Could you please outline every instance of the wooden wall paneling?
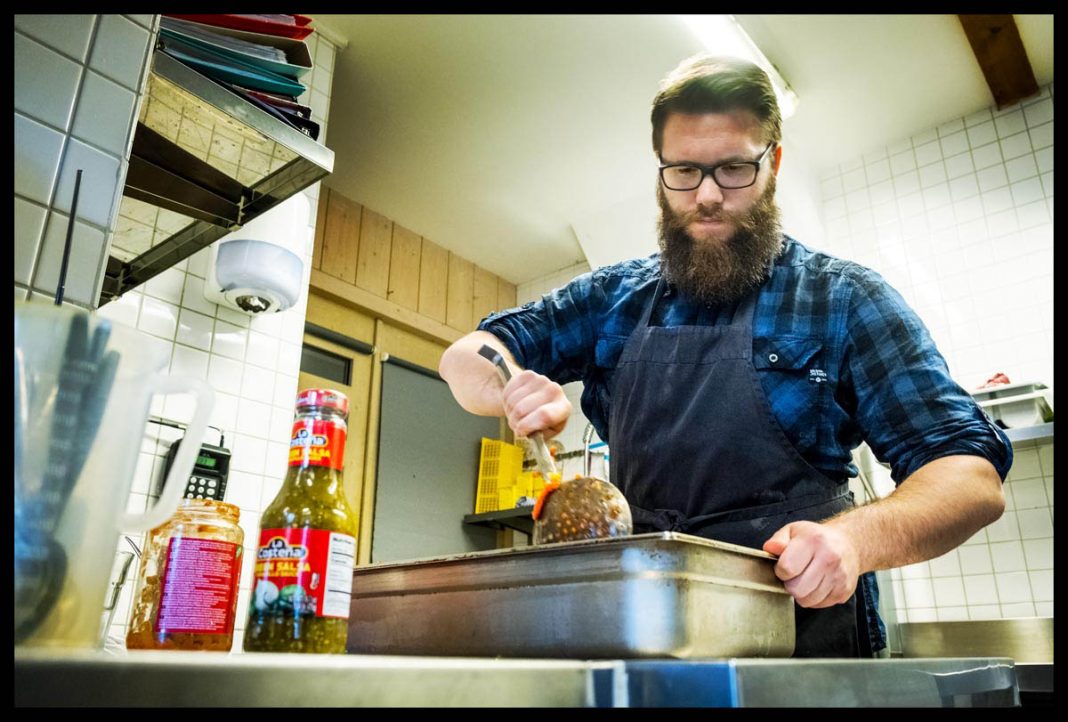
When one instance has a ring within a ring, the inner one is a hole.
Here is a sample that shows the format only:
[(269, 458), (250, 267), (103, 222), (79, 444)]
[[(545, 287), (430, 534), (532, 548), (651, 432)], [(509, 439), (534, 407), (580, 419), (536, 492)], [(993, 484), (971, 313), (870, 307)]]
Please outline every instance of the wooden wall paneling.
[(328, 199), (323, 235), (323, 247), (321, 259), (321, 270), (326, 273), (349, 283), (355, 283), (359, 248), (360, 228), (363, 211), (362, 206), (337, 193), (331, 192)]
[(376, 338), (376, 343), (381, 350), (393, 356), (436, 372), (443, 354), (449, 343), (442, 341), (432, 341), (397, 326), (386, 320), (378, 329), (379, 334)]
[(377, 347), (380, 330), (383, 322), (379, 319), (375, 323), (375, 350), (372, 360), (369, 403), (368, 407), (362, 490), (363, 498), (360, 507), (364, 517), (360, 520), (359, 533), (357, 541), (357, 565), (365, 565), (371, 563), (371, 545), (373, 538), (374, 505), (377, 480), (377, 466), (381, 402), (382, 370), (382, 351)]
[(502, 278), (498, 277), (498, 293), (497, 310), (502, 310), (516, 307), (517, 289), (516, 285), (506, 281)]
[[(374, 345), (374, 317), (351, 306), (328, 296), (326, 292), (312, 284), (309, 289), (306, 317), (306, 322), (320, 326), (357, 340)], [(313, 277), (317, 275), (313, 272)]]
[(315, 227), (315, 235), (313, 249), (312, 267), (316, 269), (320, 269), (322, 256), (324, 231), (326, 224), (327, 208), (330, 191), (327, 187), (320, 185), (320, 190), (317, 207)]
[(383, 298), (387, 297), (393, 222), (384, 216), (365, 208), (361, 224), (359, 251), (355, 284)]
[(359, 310), (376, 319), (385, 319), (422, 337), (436, 341), (451, 343), (463, 336), (462, 332), (417, 312), (402, 307), (368, 291), (330, 276), (318, 270), (312, 269), (310, 283), (317, 293), (336, 301), (344, 306)]
[(449, 267), (449, 252), (423, 237), (421, 246), (418, 313), (441, 323), (446, 323)]
[(387, 299), (406, 308), (417, 311), (419, 303), (420, 261), (422, 240), (420, 236), (398, 224), (394, 223), (390, 261)]
[(471, 323), (474, 276), (474, 264), (450, 252), (448, 266), (448, 285), (446, 319), (446, 325), (459, 330), (467, 332), (473, 330)]
[(471, 329), (476, 328), (480, 321), (498, 308), (498, 279), (496, 275), (476, 265), (474, 271), (473, 288)]

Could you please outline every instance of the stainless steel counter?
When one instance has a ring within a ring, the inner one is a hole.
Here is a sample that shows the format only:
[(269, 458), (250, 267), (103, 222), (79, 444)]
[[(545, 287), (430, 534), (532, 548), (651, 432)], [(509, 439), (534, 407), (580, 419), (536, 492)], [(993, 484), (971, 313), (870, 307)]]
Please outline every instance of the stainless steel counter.
[(1002, 658), (957, 658), (953, 659), (893, 660), (732, 660), (725, 662), (634, 661), (626, 663), (627, 686), (631, 706), (830, 707), (959, 707), (1014, 706), (1020, 704), (1013, 660)]
[(798, 660), (782, 659), (585, 661), (344, 655), (216, 654), (188, 652), (131, 652), (123, 654), (15, 649), (15, 706), (327, 706), (524, 707), (547, 706), (592, 707), (693, 706), (731, 707), (820, 706), (1009, 706), (1020, 704), (1016, 673), (1011, 658), (984, 658), (865, 660)]
[(596, 698), (590, 687), (594, 671), (611, 669), (611, 664), (553, 660), (507, 660), (381, 656), (132, 651), (124, 654), (38, 650), (15, 650), (15, 702), (17, 706), (276, 706), (280, 707), (443, 706), (588, 706)]

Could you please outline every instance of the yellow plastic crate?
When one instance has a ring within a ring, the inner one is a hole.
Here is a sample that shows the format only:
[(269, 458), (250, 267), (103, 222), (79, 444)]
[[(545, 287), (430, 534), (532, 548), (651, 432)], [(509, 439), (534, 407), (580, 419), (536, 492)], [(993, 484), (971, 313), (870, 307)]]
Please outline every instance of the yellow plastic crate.
[(539, 471), (522, 471), (516, 477), (514, 485), (498, 487), (498, 509), (510, 509), (515, 507), (521, 497), (525, 496), (535, 500), (545, 486), (545, 480)]
[(502, 441), (482, 437), (475, 513), (484, 513), (514, 506), (514, 500), (509, 507), (500, 507), (500, 491), (514, 489), (516, 477), (522, 469), (523, 451), (521, 447)]

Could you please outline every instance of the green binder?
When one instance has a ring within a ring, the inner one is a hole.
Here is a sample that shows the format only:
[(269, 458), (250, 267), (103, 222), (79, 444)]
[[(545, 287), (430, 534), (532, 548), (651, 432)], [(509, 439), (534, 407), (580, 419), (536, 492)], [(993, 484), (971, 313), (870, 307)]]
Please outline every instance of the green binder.
[(294, 80), (258, 67), (251, 63), (206, 47), (201, 47), (192, 44), (177, 33), (161, 28), (159, 38), (159, 44), (162, 50), (207, 76), (223, 80), (251, 89), (293, 97), (298, 97), (306, 91), (306, 86)]

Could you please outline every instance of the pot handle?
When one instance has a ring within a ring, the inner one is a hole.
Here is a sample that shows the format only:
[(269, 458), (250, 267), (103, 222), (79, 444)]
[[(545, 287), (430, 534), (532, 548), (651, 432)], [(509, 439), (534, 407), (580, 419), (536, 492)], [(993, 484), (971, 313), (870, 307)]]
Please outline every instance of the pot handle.
[(163, 490), (158, 500), (151, 508), (140, 514), (125, 513), (120, 520), (120, 530), (128, 532), (146, 531), (160, 525), (173, 515), (184, 492), (203, 439), (214, 403), (214, 390), (205, 382), (196, 378), (155, 375), (148, 380), (151, 394), (190, 393), (196, 398), (196, 406), (192, 419), (186, 429), (174, 461), (164, 483)]

